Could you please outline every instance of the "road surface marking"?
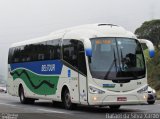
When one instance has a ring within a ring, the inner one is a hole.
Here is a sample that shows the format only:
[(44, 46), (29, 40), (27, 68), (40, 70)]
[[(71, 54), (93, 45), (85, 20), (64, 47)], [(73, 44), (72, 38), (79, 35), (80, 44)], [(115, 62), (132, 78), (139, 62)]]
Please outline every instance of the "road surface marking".
[(59, 111), (50, 110), (42, 109), (36, 109), (38, 110), (47, 112), (58, 113), (62, 113), (69, 114), (67, 112)]
[(16, 105), (4, 103), (0, 103), (0, 105), (4, 105), (11, 106), (16, 106)]

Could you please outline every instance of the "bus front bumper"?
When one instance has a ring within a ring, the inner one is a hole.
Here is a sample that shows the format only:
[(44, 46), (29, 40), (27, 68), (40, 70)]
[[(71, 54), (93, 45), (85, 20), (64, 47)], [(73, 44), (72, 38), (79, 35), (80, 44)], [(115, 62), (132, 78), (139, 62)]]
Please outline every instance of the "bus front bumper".
[(103, 106), (112, 105), (132, 105), (145, 104), (147, 101), (148, 95), (146, 94), (142, 94), (144, 95), (109, 95), (102, 98), (98, 97), (100, 96), (95, 95), (90, 97), (89, 101), (89, 105), (105, 105)]

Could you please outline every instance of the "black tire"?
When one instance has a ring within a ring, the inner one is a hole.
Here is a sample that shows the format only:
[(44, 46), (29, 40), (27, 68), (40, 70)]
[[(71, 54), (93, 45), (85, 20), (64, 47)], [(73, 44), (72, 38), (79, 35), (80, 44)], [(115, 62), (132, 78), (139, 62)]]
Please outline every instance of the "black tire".
[(23, 104), (34, 104), (35, 100), (30, 98), (26, 98), (24, 94), (24, 90), (22, 85), (19, 90), (20, 103), (21, 102)]
[(63, 100), (63, 104), (65, 108), (65, 109), (70, 110), (74, 109), (76, 105), (77, 104), (73, 104), (71, 101), (71, 97), (68, 89), (65, 89), (64, 93), (63, 91), (63, 98), (62, 102)]
[(57, 101), (53, 101), (52, 99), (52, 106), (59, 106), (63, 103)]
[(35, 103), (35, 99), (29, 98), (27, 98), (27, 104), (34, 104)]
[(118, 110), (120, 107), (120, 105), (111, 105), (108, 107), (112, 110)]
[(150, 104), (154, 104), (156, 102), (154, 101), (147, 101), (149, 105)]

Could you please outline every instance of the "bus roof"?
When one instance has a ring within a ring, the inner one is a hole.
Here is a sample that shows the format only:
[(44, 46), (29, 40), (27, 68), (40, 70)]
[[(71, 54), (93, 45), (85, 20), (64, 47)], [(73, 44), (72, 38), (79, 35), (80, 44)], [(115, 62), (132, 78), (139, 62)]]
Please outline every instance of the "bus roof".
[(124, 29), (123, 27), (112, 24), (104, 24), (100, 23), (102, 24), (92, 24), (84, 25), (68, 28), (61, 30), (53, 32), (46, 36), (38, 38), (27, 40), (20, 42), (14, 43), (10, 46), (13, 47), (20, 46), (28, 44), (36, 43), (45, 41), (50, 40), (52, 40), (51, 37), (57, 34), (61, 34), (62, 38), (64, 35), (65, 34), (67, 34), (71, 32), (77, 33), (83, 37), (91, 38), (96, 37), (121, 37), (136, 38), (136, 36), (132, 33), (131, 32)]

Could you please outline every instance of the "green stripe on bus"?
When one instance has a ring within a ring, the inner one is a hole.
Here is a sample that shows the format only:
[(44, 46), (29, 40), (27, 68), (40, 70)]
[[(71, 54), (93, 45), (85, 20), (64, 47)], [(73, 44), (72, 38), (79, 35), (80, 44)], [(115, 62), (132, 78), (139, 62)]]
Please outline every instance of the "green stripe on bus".
[(40, 95), (52, 95), (56, 93), (58, 80), (59, 80), (59, 76), (50, 76), (38, 75), (28, 70), (22, 69), (18, 69), (12, 72), (11, 73), (12, 76), (14, 80), (18, 79), (18, 78), (24, 81), (24, 82), (29, 89), (34, 93)]

